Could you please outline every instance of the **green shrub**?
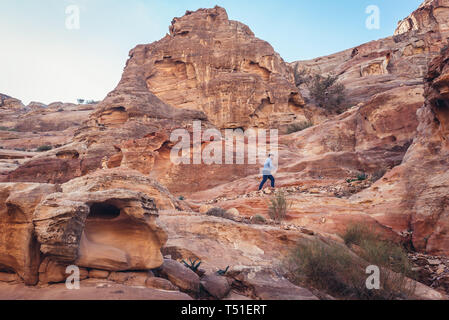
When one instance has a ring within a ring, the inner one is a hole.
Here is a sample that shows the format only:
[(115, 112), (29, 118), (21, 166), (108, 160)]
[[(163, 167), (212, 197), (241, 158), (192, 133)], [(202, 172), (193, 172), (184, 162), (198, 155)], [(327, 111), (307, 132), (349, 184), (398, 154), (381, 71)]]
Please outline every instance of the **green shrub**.
[(52, 150), (53, 147), (49, 145), (43, 145), (39, 147), (35, 150), (38, 152), (43, 152), (47, 151)]
[(357, 175), (357, 180), (360, 181), (364, 181), (368, 179), (368, 175), (365, 173), (361, 173)]
[(0, 126), (0, 131), (4, 131), (17, 132), (17, 129), (13, 128), (6, 127), (4, 126)]
[(309, 121), (304, 121), (300, 123), (295, 123), (288, 126), (287, 129), (287, 134), (289, 134), (302, 131), (313, 126), (313, 123)]
[(407, 253), (401, 245), (390, 242), (377, 239), (373, 237), (367, 237), (361, 241), (360, 247), (362, 248), (361, 257), (368, 261), (372, 264), (388, 268), (397, 273), (399, 273), (409, 277), (414, 277), (414, 273), (412, 270), (412, 265), (409, 260)]
[(199, 259), (191, 260), (193, 259), (189, 258), (189, 263), (188, 263), (184, 260), (182, 260), (182, 262), (186, 267), (190, 269), (194, 272), (198, 272), (199, 268), (202, 263)]
[(346, 245), (349, 246), (353, 244), (360, 246), (364, 240), (374, 240), (378, 238), (378, 236), (365, 225), (361, 224), (354, 223), (352, 224), (351, 224), (346, 228), (345, 233), (341, 235)]
[(315, 239), (313, 240), (304, 240), (298, 243), (291, 256), (289, 262), (289, 268), (296, 280), (302, 284), (310, 285), (320, 290), (324, 290), (331, 294), (338, 295), (339, 297), (350, 296), (355, 287), (363, 286), (362, 277), (363, 273), (358, 271), (360, 283), (356, 284), (357, 280), (353, 273), (356, 269), (355, 264), (355, 260), (349, 253), (349, 251), (336, 244), (327, 245), (319, 240)]
[(270, 201), (268, 205), (268, 212), (271, 219), (277, 222), (279, 222), (285, 219), (287, 215), (288, 210), (290, 209), (292, 204), (287, 201), (285, 194), (283, 191), (278, 191)]
[(338, 82), (338, 76), (329, 75), (327, 76), (322, 76), (318, 74), (314, 74), (311, 78), (307, 85), (311, 96), (320, 107), (332, 111), (338, 111), (342, 112), (342, 106), (346, 99), (345, 94), (345, 86)]
[[(364, 260), (352, 253), (347, 248), (336, 243), (327, 244), (317, 239), (312, 240), (302, 240), (292, 252), (288, 260), (287, 266), (294, 281), (304, 285), (309, 285), (326, 292), (338, 298), (347, 299), (380, 300), (405, 299), (413, 297), (415, 287), (406, 278), (408, 267), (403, 254), (397, 249), (388, 249), (388, 243), (370, 241), (368, 246), (362, 257)], [(369, 290), (366, 286), (367, 275), (366, 271), (367, 265), (377, 265), (381, 270), (380, 276), (381, 288), (377, 290)], [(395, 267), (394, 273), (388, 269)]]
[(216, 272), (217, 275), (221, 276), (225, 276), (229, 270), (230, 268), (230, 266), (228, 266), (224, 269), (221, 269)]

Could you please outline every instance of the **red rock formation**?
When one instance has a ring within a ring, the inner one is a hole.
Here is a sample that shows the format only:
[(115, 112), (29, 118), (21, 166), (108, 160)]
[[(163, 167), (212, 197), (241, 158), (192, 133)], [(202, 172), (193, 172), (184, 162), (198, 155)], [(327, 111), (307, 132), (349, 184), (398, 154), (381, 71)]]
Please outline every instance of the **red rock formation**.
[(40, 263), (39, 243), (36, 241), (33, 223), (33, 215), (35, 208), (48, 194), (56, 192), (57, 188), (53, 185), (27, 184), (22, 184), (0, 184), (0, 272), (10, 272), (17, 273), (24, 282), (29, 285), (35, 285), (38, 280), (38, 271)]
[[(442, 54), (431, 62), (426, 80), (426, 86), (425, 91), (426, 103), (418, 112), (419, 121), (418, 134), (406, 155), (402, 165), (396, 168), (375, 189), (359, 194), (361, 198), (371, 197), (378, 200), (373, 203), (372, 212), (383, 213), (377, 218), (382, 223), (396, 230), (408, 230), (412, 235), (412, 243), (417, 250), (431, 254), (449, 255), (449, 217), (447, 196), (449, 192), (448, 159), (449, 146), (448, 142), (449, 134), (449, 50), (445, 49)], [(382, 193), (384, 200), (379, 200)]]
[[(424, 2), (410, 17), (400, 22), (394, 36), (364, 44), (329, 56), (317, 58), (312, 60), (295, 62), (291, 65), (297, 72), (301, 70), (322, 74), (331, 73), (337, 75), (341, 83), (345, 84), (347, 91), (347, 105), (356, 105), (369, 99), (372, 95), (386, 91), (394, 88), (421, 84), (423, 79), (427, 72), (427, 67), (430, 60), (439, 54), (440, 49), (447, 44), (449, 30), (446, 18), (449, 14), (449, 8), (446, 0), (430, 0)], [(301, 89), (305, 96), (309, 96), (306, 87), (302, 85)]]
[(296, 116), (304, 119), (303, 100), (294, 84), (290, 69), (268, 43), (256, 38), (247, 26), (239, 22), (229, 20), (225, 9), (218, 7), (211, 9), (201, 9), (195, 12), (187, 12), (185, 16), (174, 19), (170, 28), (170, 34), (155, 43), (139, 46), (131, 51), (122, 83), (134, 77), (137, 68), (143, 74), (147, 89), (166, 103), (179, 108), (203, 111), (211, 122), (219, 128), (245, 128), (253, 126), (265, 127), (277, 123), (282, 116), (292, 121)]

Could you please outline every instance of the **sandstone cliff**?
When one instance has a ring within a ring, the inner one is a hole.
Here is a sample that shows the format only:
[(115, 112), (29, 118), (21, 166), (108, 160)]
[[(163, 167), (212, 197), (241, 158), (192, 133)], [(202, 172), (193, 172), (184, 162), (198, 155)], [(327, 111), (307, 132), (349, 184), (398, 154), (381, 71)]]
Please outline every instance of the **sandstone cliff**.
[(284, 118), (288, 121), (297, 118), (304, 119), (303, 100), (293, 82), (293, 78), (288, 66), (268, 43), (257, 38), (247, 26), (239, 22), (229, 20), (226, 11), (219, 6), (212, 9), (202, 9), (195, 12), (187, 12), (184, 17), (174, 19), (170, 28), (170, 34), (155, 43), (139, 46), (132, 50), (120, 86), (126, 86), (130, 79), (137, 76), (142, 77), (142, 85), (166, 103), (178, 108), (203, 111), (214, 125), (220, 128), (233, 128), (264, 127), (277, 124)]
[[(297, 73), (302, 70), (322, 74), (332, 74), (337, 75), (340, 81), (346, 86), (348, 99), (347, 105), (355, 105), (366, 100), (374, 94), (380, 93), (394, 88), (412, 86), (422, 84), (423, 79), (427, 72), (427, 65), (431, 59), (439, 54), (441, 48), (448, 44), (447, 40), (449, 31), (446, 18), (449, 14), (449, 7), (447, 1), (430, 0), (425, 2), (407, 18), (400, 22), (394, 36), (371, 42), (328, 56), (306, 61), (299, 61), (291, 64)], [(303, 87), (304, 95), (308, 95), (305, 87)]]

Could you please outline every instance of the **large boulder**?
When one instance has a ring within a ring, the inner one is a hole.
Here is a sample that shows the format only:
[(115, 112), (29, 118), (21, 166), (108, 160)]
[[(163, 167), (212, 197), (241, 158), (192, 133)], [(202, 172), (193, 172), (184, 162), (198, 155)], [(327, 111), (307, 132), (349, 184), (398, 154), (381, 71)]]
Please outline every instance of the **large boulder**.
[[(63, 186), (64, 192), (52, 194), (46, 197), (36, 209), (33, 220), (38, 241), (41, 243), (41, 252), (52, 257), (56, 260), (75, 264), (82, 267), (113, 271), (142, 270), (157, 268), (163, 263), (160, 249), (167, 240), (165, 232), (157, 225), (158, 210), (153, 199), (141, 192), (121, 188), (114, 186), (112, 181), (110, 186), (103, 186), (104, 190), (95, 190), (89, 189), (89, 184), (79, 183), (75, 191), (68, 186)], [(120, 179), (116, 176), (110, 176), (111, 180)]]
[(183, 291), (195, 293), (198, 293), (200, 289), (200, 278), (196, 273), (189, 269), (185, 266), (178, 262), (170, 259), (165, 259), (164, 262), (158, 271), (161, 275), (165, 277), (173, 284), (178, 287)]
[(231, 289), (230, 281), (227, 278), (213, 274), (209, 274), (202, 277), (201, 282), (202, 287), (212, 296), (217, 299), (222, 299), (226, 297), (230, 293)]

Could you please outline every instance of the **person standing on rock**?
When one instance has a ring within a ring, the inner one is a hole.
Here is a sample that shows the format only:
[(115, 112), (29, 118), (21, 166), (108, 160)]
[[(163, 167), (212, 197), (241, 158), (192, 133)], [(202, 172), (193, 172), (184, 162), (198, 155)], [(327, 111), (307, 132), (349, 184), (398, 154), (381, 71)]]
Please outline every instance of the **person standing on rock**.
[(273, 159), (274, 155), (273, 154), (269, 154), (269, 156), (265, 162), (263, 170), (263, 179), (259, 187), (259, 191), (262, 190), (265, 184), (268, 180), (268, 178), (271, 182), (271, 187), (274, 188), (275, 188), (275, 179), (272, 174), (272, 171), (276, 169), (273, 164)]

